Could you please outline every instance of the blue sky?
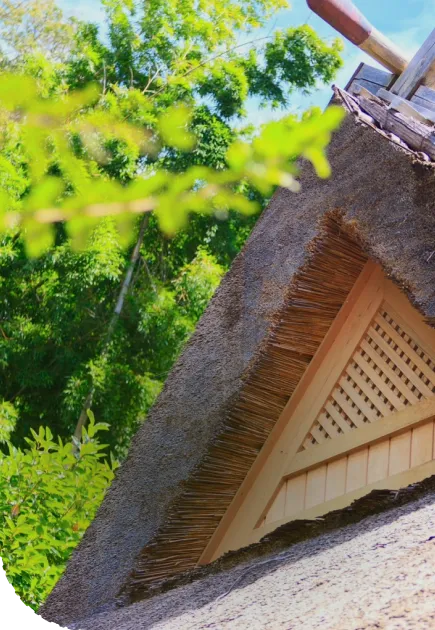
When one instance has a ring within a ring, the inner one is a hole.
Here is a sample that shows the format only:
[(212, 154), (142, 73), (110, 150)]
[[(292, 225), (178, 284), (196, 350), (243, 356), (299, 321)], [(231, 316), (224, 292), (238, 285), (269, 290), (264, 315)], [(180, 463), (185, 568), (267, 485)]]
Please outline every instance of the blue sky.
[[(392, 39), (401, 49), (404, 55), (411, 57), (416, 51), (430, 32), (435, 26), (435, 0), (353, 0), (356, 5), (377, 28)], [(279, 12), (268, 24), (264, 34), (275, 28), (284, 28), (307, 22), (321, 35), (326, 38), (333, 38), (336, 34), (334, 30), (309, 10), (305, 0), (293, 0), (291, 9)], [(68, 13), (81, 18), (97, 22), (103, 19), (100, 0), (58, 0), (59, 4)], [(337, 85), (344, 86), (361, 60), (376, 66), (376, 63), (346, 40), (344, 55), (344, 66), (336, 80)], [(309, 97), (293, 96), (289, 111), (302, 111), (311, 105), (326, 106), (331, 94), (330, 87), (318, 90)], [(273, 117), (279, 117), (283, 112), (275, 113), (259, 109), (255, 101), (249, 104), (250, 119), (255, 123), (261, 123)]]

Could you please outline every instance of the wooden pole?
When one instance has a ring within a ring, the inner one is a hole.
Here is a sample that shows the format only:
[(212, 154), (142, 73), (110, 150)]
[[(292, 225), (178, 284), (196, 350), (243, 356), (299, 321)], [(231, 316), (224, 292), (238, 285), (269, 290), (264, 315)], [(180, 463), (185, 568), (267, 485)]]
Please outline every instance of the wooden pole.
[(402, 54), (395, 44), (375, 28), (354, 5), (350, 0), (307, 0), (308, 6), (318, 15), (345, 37), (393, 73), (399, 75), (405, 70), (409, 61)]

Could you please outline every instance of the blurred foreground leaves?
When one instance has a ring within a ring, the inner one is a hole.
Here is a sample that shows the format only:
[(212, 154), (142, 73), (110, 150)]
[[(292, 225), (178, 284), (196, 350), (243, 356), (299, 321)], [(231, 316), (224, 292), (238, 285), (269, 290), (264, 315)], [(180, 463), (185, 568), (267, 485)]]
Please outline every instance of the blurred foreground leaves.
[[(301, 157), (310, 160), (320, 178), (330, 175), (325, 153), (331, 134), (343, 116), (341, 108), (331, 106), (323, 114), (315, 110), (299, 121), (293, 115), (265, 124), (250, 141), (236, 140), (230, 144), (227, 153), (227, 168), (218, 170), (209, 166), (191, 166), (181, 173), (169, 172), (163, 168), (147, 167), (147, 159), (167, 147), (187, 152), (194, 147), (196, 139), (189, 127), (191, 112), (187, 106), (178, 104), (170, 107), (157, 117), (157, 126), (149, 129), (126, 121), (111, 111), (107, 111), (95, 84), (83, 90), (48, 98), (39, 96), (37, 81), (25, 76), (4, 75), (0, 83), (0, 132), (4, 145), (11, 135), (18, 137), (22, 148), (20, 168), (4, 157), (0, 162), (0, 182), (19, 178), (24, 168), (28, 180), (27, 189), (19, 201), (9, 193), (7, 185), (0, 188), (0, 230), (23, 229), (27, 250), (32, 255), (38, 255), (53, 245), (54, 237), (53, 223), (64, 222), (74, 244), (82, 247), (101, 217), (114, 216), (121, 241), (129, 243), (134, 215), (153, 210), (164, 232), (173, 234), (185, 226), (190, 213), (226, 215), (232, 210), (248, 215), (259, 211), (259, 205), (240, 191), (242, 185), (247, 185), (267, 197), (277, 185), (298, 190), (296, 160)], [(143, 160), (143, 171), (126, 184), (110, 177), (104, 167), (110, 160), (110, 147), (113, 142), (122, 143)], [(143, 94), (136, 94), (140, 107), (151, 111), (152, 107)]]

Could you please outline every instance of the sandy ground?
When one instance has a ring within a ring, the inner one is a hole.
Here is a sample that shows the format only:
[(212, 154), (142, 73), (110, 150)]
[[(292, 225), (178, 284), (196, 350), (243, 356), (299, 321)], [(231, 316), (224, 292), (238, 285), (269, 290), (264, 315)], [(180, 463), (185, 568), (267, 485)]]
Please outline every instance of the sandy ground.
[(435, 628), (435, 493), (416, 502), (367, 519), (359, 523), (296, 545), (276, 555), (250, 562), (221, 574), (215, 575), (112, 613), (101, 614), (73, 627), (85, 630), (204, 630), (258, 630), (262, 629), (335, 630)]

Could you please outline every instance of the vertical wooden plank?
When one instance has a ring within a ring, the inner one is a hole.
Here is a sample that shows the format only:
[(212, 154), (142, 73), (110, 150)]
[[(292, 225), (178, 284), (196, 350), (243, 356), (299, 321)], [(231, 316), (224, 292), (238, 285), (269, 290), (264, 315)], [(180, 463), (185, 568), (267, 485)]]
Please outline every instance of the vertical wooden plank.
[(346, 492), (350, 492), (366, 485), (367, 481), (368, 448), (365, 448), (349, 455), (347, 464), (346, 487)]
[(390, 443), (389, 474), (391, 476), (400, 472), (408, 470), (410, 466), (411, 436), (411, 431), (408, 431), (397, 436), (391, 438)]
[[(425, 85), (421, 85), (415, 93), (414, 96), (416, 96), (426, 103), (426, 107), (432, 108), (435, 104), (435, 90), (429, 88)], [(385, 88), (385, 85), (381, 86)], [(412, 101), (414, 97), (410, 99)]]
[(341, 496), (345, 493), (346, 487), (346, 479), (347, 457), (340, 458), (327, 464), (326, 484), (325, 501)]
[(432, 88), (434, 80), (432, 70), (432, 66), (435, 60), (435, 28), (430, 34), (395, 82), (391, 87), (391, 91), (396, 94), (405, 99), (409, 98), (415, 89), (424, 78), (427, 85)]
[(411, 446), (411, 467), (414, 467), (432, 460), (433, 456), (433, 420), (413, 429), (412, 431)]
[(327, 467), (324, 465), (307, 472), (305, 508), (309, 508), (324, 502), (325, 498), (326, 472)]
[(389, 460), (389, 453), (390, 441), (388, 439), (381, 442), (374, 444), (369, 447), (368, 466), (367, 483), (369, 484), (388, 478)]
[(306, 480), (307, 474), (305, 473), (287, 481), (286, 488), (285, 516), (291, 516), (303, 510), (305, 506)]
[(285, 509), (286, 489), (286, 485), (287, 484), (283, 483), (280, 488), (277, 495), (266, 516), (266, 523), (271, 523), (284, 518)]

